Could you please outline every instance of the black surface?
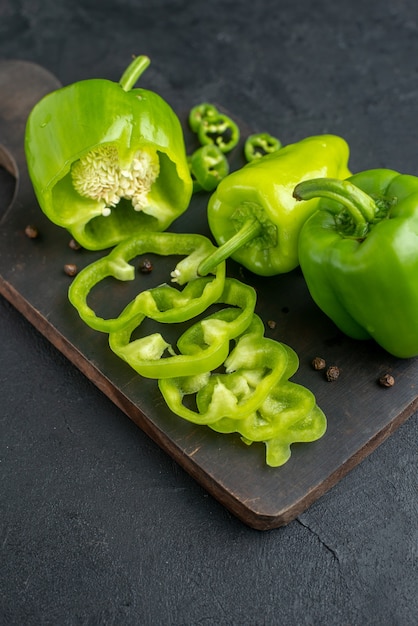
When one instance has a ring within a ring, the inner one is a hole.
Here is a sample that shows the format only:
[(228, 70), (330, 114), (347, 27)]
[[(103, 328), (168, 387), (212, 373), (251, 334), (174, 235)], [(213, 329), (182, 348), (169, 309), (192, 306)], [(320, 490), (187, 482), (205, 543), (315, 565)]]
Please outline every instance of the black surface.
[[(2, 411), (1, 466), (2, 624), (236, 624), (415, 625), (417, 621), (417, 415), (413, 417), (333, 489), (287, 527), (263, 533), (246, 528), (202, 490), (9, 305), (0, 298), (0, 323)], [(65, 83), (97, 75), (117, 79), (131, 54), (147, 53), (153, 61), (143, 78), (144, 85), (161, 93), (178, 111), (204, 100), (220, 102), (256, 130), (268, 130), (287, 143), (313, 133), (332, 132), (345, 136), (351, 147), (352, 170), (383, 166), (418, 175), (417, 133), (418, 16), (415, 1), (367, 3), (249, 2), (65, 2), (61, 0), (34, 3), (3, 0), (0, 6), (0, 59), (17, 58), (40, 63)]]

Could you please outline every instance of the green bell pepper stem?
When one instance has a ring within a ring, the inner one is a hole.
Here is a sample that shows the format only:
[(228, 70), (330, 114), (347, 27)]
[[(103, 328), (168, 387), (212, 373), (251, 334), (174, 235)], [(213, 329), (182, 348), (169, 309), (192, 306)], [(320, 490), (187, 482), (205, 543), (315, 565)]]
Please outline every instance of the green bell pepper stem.
[[(139, 374), (148, 378), (159, 379), (204, 374), (220, 366), (228, 356), (230, 341), (244, 332), (251, 322), (256, 302), (256, 293), (253, 288), (235, 279), (227, 278), (225, 282), (223, 293), (216, 303), (229, 305), (189, 327), (180, 337), (177, 342), (178, 354), (159, 332), (132, 340), (132, 335), (145, 319), (146, 315), (139, 315), (132, 319), (120, 329), (109, 334), (109, 345), (112, 351), (131, 366)], [(167, 352), (172, 356), (163, 356)]]
[[(85, 323), (92, 328), (104, 332), (110, 332), (122, 327), (139, 313), (161, 322), (178, 322), (187, 320), (203, 312), (212, 303), (220, 297), (224, 289), (225, 273), (225, 264), (218, 264), (213, 276), (202, 279), (197, 277), (196, 269), (201, 261), (215, 248), (208, 238), (198, 234), (156, 233), (147, 232), (131, 237), (117, 246), (107, 255), (88, 265), (76, 275), (69, 289), (69, 299)], [(117, 317), (106, 319), (98, 316), (88, 303), (87, 299), (93, 287), (108, 277), (113, 277), (120, 281), (134, 280), (135, 276), (135, 268), (129, 261), (143, 253), (154, 253), (160, 255), (186, 255), (176, 266), (171, 273), (172, 281), (185, 286), (181, 291), (166, 284), (142, 291), (129, 303)]]
[(198, 268), (198, 273), (200, 276), (204, 276), (211, 272), (213, 272), (219, 263), (221, 263), (231, 256), (239, 249), (258, 236), (262, 230), (262, 225), (257, 219), (253, 219), (247, 221), (236, 234), (223, 244), (212, 252), (212, 254), (202, 261)]
[(374, 200), (366, 193), (352, 183), (347, 180), (341, 180), (330, 178), (317, 178), (303, 181), (296, 186), (293, 193), (294, 198), (298, 200), (308, 200), (321, 197), (330, 199), (342, 204), (346, 208), (355, 224), (353, 236), (364, 236), (367, 232), (369, 226), (374, 220), (378, 209)]
[(130, 91), (134, 86), (137, 81), (143, 73), (150, 65), (150, 58), (144, 55), (139, 56), (134, 58), (134, 59), (126, 69), (120, 78), (119, 83), (124, 91)]

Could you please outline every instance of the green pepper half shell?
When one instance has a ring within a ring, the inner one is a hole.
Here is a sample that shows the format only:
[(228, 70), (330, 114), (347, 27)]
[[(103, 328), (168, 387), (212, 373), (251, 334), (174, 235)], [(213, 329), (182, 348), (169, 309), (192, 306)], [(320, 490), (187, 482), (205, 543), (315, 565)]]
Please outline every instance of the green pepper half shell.
[(132, 87), (150, 62), (146, 56), (135, 57), (118, 83), (103, 79), (91, 79), (78, 82), (48, 94), (34, 107), (28, 118), (25, 137), (25, 148), (29, 174), (41, 209), (52, 222), (67, 229), (82, 246), (91, 250), (101, 250), (114, 245), (137, 232), (145, 230), (163, 231), (188, 207), (192, 193), (192, 182), (186, 156), (183, 132), (178, 118), (170, 105), (154, 92)]

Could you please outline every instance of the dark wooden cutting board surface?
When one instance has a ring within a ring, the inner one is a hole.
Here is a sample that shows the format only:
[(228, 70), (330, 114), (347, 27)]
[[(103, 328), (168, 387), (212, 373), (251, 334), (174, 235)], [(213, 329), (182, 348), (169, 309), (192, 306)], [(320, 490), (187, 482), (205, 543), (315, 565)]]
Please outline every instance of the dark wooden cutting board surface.
[[(50, 341), (140, 427), (228, 509), (249, 526), (263, 530), (287, 524), (324, 493), (373, 450), (418, 408), (418, 359), (400, 360), (390, 356), (371, 341), (355, 342), (342, 335), (313, 304), (299, 270), (273, 278), (259, 278), (229, 261), (227, 273), (254, 286), (257, 292), (257, 312), (266, 324), (266, 335), (287, 343), (295, 349), (300, 359), (300, 368), (292, 379), (312, 389), (329, 420), (325, 437), (313, 444), (294, 444), (290, 461), (280, 469), (265, 466), (265, 452), (262, 443), (246, 447), (236, 435), (220, 435), (207, 428), (190, 424), (173, 415), (166, 406), (154, 381), (141, 378), (110, 352), (106, 335), (93, 331), (84, 324), (68, 301), (67, 292), (71, 279), (63, 270), (65, 263), (75, 263), (80, 269), (103, 254), (70, 250), (68, 233), (49, 222), (39, 209), (26, 171), (23, 144), (25, 122), (30, 109), (45, 94), (59, 86), (57, 79), (39, 66), (21, 61), (0, 61), (0, 292)], [(139, 290), (168, 280), (173, 261), (168, 258), (156, 258), (151, 275), (115, 287), (116, 301), (127, 301)], [(209, 235), (206, 222), (206, 196), (195, 196), (188, 212), (173, 224), (172, 230), (178, 232), (198, 232)], [(310, 366), (315, 355), (340, 368), (341, 376), (332, 384)], [(395, 380), (394, 387), (384, 388), (376, 382), (383, 373), (391, 373)], [(31, 240), (24, 233), (27, 224), (37, 225), (39, 237)], [(232, 158), (239, 165), (242, 146), (238, 146)], [(101, 308), (103, 314), (109, 300), (103, 289)]]

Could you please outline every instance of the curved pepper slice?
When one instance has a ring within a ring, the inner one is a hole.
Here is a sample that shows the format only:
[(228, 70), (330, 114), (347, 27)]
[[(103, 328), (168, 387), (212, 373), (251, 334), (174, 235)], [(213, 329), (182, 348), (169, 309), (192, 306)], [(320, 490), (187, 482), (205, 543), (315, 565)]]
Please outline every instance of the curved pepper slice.
[[(226, 417), (227, 421), (234, 423), (246, 415), (253, 413), (269, 394), (272, 387), (281, 379), (293, 375), (298, 367), (298, 358), (295, 352), (288, 346), (263, 336), (264, 326), (260, 318), (254, 314), (250, 326), (236, 340), (236, 345), (224, 363), (225, 373), (213, 373), (207, 372), (206, 376), (195, 376), (188, 378), (177, 377), (158, 381), (160, 390), (167, 404), (174, 413), (191, 422), (201, 425), (211, 425)], [(197, 412), (183, 403), (184, 397), (196, 393)]]
[(388, 352), (397, 357), (410, 358), (418, 355), (418, 178), (386, 169), (375, 169), (356, 174), (345, 181), (322, 179), (306, 181), (297, 186), (293, 194), (299, 199), (322, 198), (317, 211), (306, 223), (301, 232), (299, 246), (301, 268), (313, 300), (345, 334), (356, 339), (373, 339)]
[[(106, 332), (117, 330), (122, 327), (139, 313), (160, 322), (178, 322), (190, 319), (201, 313), (221, 296), (224, 288), (225, 274), (225, 264), (217, 266), (214, 276), (198, 278), (196, 272), (199, 264), (215, 247), (205, 236), (197, 234), (158, 233), (146, 232), (134, 236), (119, 244), (107, 255), (90, 264), (78, 273), (69, 288), (69, 299), (85, 323), (95, 330)], [(135, 279), (135, 267), (128, 262), (142, 253), (155, 253), (161, 255), (187, 255), (176, 266), (171, 274), (172, 280), (180, 285), (187, 284), (182, 291), (165, 284), (140, 292), (123, 310), (118, 317), (106, 319), (98, 316), (88, 304), (87, 299), (93, 287), (106, 278), (111, 276), (122, 281)]]
[(305, 179), (323, 176), (346, 178), (350, 173), (347, 168), (349, 152), (346, 142), (338, 136), (324, 135), (307, 138), (297, 143), (285, 146), (276, 152), (252, 161), (240, 169), (231, 173), (221, 181), (209, 201), (207, 213), (211, 231), (220, 248), (201, 267), (202, 275), (219, 261), (229, 256), (255, 274), (269, 276), (290, 271), (298, 266), (298, 240), (301, 227), (308, 217), (316, 210), (319, 200), (315, 199), (299, 204), (292, 194), (296, 184)]
[[(228, 278), (225, 280), (224, 291), (216, 303), (231, 305), (201, 320), (186, 330), (177, 342), (178, 355), (159, 332), (131, 341), (131, 336), (144, 320), (146, 315), (138, 315), (132, 319), (122, 328), (109, 334), (109, 344), (113, 352), (129, 364), (136, 372), (145, 377), (159, 379), (177, 376), (192, 376), (206, 373), (220, 366), (228, 356), (230, 340), (241, 334), (250, 325), (256, 302), (256, 294), (253, 288), (235, 279)], [(166, 351), (172, 356), (163, 356)]]
[(190, 110), (188, 121), (190, 127), (193, 132), (197, 133), (200, 126), (205, 123), (209, 123), (211, 119), (215, 118), (218, 114), (218, 110), (215, 105), (208, 103), (202, 103), (195, 106)]
[(278, 151), (282, 146), (281, 142), (276, 138), (267, 133), (259, 133), (248, 136), (244, 145), (244, 153), (247, 163), (272, 153)]
[(157, 94), (148, 90), (131, 88), (150, 62), (147, 57), (141, 56), (134, 59), (118, 83), (103, 79), (84, 80), (62, 88), (47, 95), (36, 105), (29, 115), (25, 137), (25, 148), (29, 173), (40, 207), (51, 221), (67, 229), (83, 247), (93, 250), (100, 250), (113, 246), (134, 233), (146, 230), (163, 231), (188, 208), (192, 192), (192, 182), (187, 162), (183, 133), (179, 120), (170, 106)]
[(240, 133), (238, 125), (228, 116), (220, 112), (215, 105), (207, 103), (203, 103), (192, 108), (189, 115), (189, 124), (191, 128), (197, 135), (202, 146), (207, 145), (215, 145), (224, 153), (230, 152), (238, 144), (240, 137)]
[(197, 185), (194, 186), (194, 191), (201, 190), (212, 191), (217, 187), (219, 183), (229, 172), (229, 163), (223, 152), (218, 147), (213, 144), (208, 144), (198, 149), (190, 156), (189, 161), (192, 176), (196, 181)]
[(287, 462), (291, 455), (291, 444), (298, 442), (312, 442), (322, 437), (326, 431), (327, 423), (325, 415), (317, 404), (314, 394), (306, 387), (290, 381), (280, 380), (271, 390), (268, 396), (255, 412), (240, 419), (236, 420), (225, 418), (211, 424), (210, 427), (214, 430), (221, 433), (239, 433), (243, 441), (248, 445), (254, 442), (263, 442), (266, 447), (266, 464), (275, 468)]

